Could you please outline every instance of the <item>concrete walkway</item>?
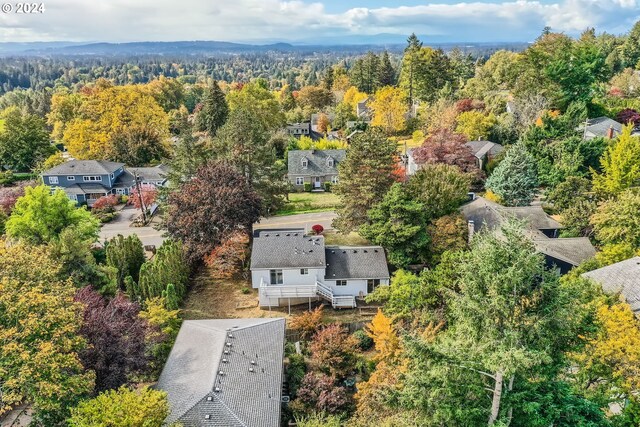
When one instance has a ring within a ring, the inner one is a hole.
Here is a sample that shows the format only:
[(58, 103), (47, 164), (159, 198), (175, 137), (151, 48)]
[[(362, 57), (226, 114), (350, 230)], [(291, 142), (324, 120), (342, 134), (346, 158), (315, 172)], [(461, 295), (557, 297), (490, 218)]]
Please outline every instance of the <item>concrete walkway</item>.
[(99, 241), (102, 242), (118, 235), (128, 236), (134, 234), (138, 236), (144, 245), (155, 245), (157, 249), (165, 239), (163, 236), (164, 231), (155, 230), (152, 226), (136, 227), (130, 227), (131, 223), (136, 216), (140, 214), (140, 211), (131, 206), (127, 206), (121, 210), (116, 218), (110, 222), (103, 225), (100, 230), (99, 235)]

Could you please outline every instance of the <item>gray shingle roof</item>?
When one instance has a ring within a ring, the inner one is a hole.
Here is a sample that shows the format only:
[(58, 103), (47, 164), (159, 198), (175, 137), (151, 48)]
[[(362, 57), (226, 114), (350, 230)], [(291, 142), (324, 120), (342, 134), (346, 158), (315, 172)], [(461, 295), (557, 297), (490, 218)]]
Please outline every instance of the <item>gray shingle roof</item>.
[(83, 175), (87, 174), (100, 175), (109, 174), (124, 166), (124, 164), (115, 162), (100, 160), (71, 160), (54, 167), (43, 173), (45, 175)]
[(161, 181), (166, 179), (167, 174), (168, 170), (168, 166), (164, 165), (159, 165), (152, 167), (126, 167), (126, 171), (128, 171), (132, 176), (137, 173), (143, 181)]
[(553, 258), (566, 262), (574, 266), (577, 266), (596, 255), (596, 250), (587, 237), (571, 238), (549, 238), (542, 235), (538, 238), (534, 238), (533, 243), (538, 251)]
[(465, 145), (470, 148), (476, 158), (482, 159), (487, 154), (494, 156), (501, 152), (504, 149), (502, 145), (490, 141), (482, 140), (475, 140), (473, 141), (468, 141)]
[(325, 249), (326, 259), (326, 269), (325, 280), (348, 279), (387, 279), (390, 277), (385, 254), (383, 248), (379, 246), (353, 247), (330, 246)]
[(261, 231), (258, 238), (254, 238), (251, 256), (251, 269), (278, 268), (325, 268), (324, 236), (307, 236), (303, 233), (296, 230), (270, 231)]
[[(292, 150), (288, 151), (288, 175), (333, 175), (338, 174), (338, 164), (346, 157), (346, 150), (342, 149), (336, 149), (332, 150)], [(303, 167), (302, 162), (303, 158), (306, 158), (308, 162), (306, 168)], [(328, 165), (328, 158), (335, 160), (333, 166)]]
[(211, 319), (207, 320), (186, 320), (183, 324), (156, 387), (167, 392), (171, 413), (165, 422), (169, 424), (178, 420), (185, 427), (207, 426), (224, 427), (276, 427), (280, 425), (281, 392), (282, 385), (285, 323), (284, 319)]
[(613, 127), (614, 132), (614, 136), (621, 134), (623, 126), (622, 124), (614, 120), (607, 117), (597, 117), (599, 118), (589, 119), (586, 128), (586, 133), (602, 137), (606, 137), (610, 128)]
[(589, 278), (600, 284), (605, 292), (614, 294), (619, 293), (624, 297), (635, 313), (640, 312), (640, 257), (635, 257), (624, 261), (582, 274), (583, 277)]
[(525, 222), (529, 229), (528, 233), (538, 251), (551, 257), (568, 263), (575, 266), (594, 256), (596, 252), (588, 238), (549, 238), (538, 230), (559, 229), (563, 226), (546, 214), (540, 206), (512, 207), (504, 207), (479, 196), (473, 201), (462, 206), (461, 212), (467, 221), (474, 221), (474, 231), (479, 231), (486, 227), (491, 230), (498, 229), (504, 221), (511, 217)]

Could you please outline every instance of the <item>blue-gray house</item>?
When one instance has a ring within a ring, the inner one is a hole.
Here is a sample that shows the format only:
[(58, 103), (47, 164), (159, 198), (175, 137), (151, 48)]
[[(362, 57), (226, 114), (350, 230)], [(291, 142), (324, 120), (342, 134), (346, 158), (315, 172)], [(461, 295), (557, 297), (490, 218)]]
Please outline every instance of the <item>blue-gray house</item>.
[(166, 175), (168, 168), (164, 165), (152, 167), (128, 168), (122, 163), (100, 160), (71, 160), (42, 173), (43, 183), (54, 189), (63, 189), (68, 197), (80, 204), (86, 204), (90, 206), (100, 197), (111, 194), (122, 195), (129, 195), (135, 184), (135, 176), (137, 175), (142, 185), (164, 186), (167, 180)]

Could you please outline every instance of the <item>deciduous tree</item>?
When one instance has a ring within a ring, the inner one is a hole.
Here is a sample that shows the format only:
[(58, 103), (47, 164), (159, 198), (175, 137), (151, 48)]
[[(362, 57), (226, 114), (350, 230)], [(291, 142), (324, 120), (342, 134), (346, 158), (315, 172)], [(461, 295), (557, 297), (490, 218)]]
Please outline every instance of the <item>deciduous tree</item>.
[(323, 311), (321, 305), (312, 311), (306, 311), (293, 317), (289, 323), (289, 327), (300, 334), (302, 340), (307, 340), (315, 334), (322, 325)]
[(421, 146), (415, 149), (413, 153), (416, 163), (421, 164), (427, 164), (442, 163), (457, 166), (464, 172), (479, 174), (479, 171), (477, 167), (476, 160), (470, 148), (465, 145), (468, 140), (466, 136), (452, 131), (446, 128), (433, 131), (424, 141)]
[(640, 137), (635, 136), (631, 136), (632, 126), (626, 126), (617, 140), (607, 148), (601, 160), (602, 173), (593, 172), (593, 184), (594, 190), (606, 195), (612, 195), (630, 187), (637, 185), (640, 180)]
[(0, 130), (0, 163), (17, 171), (30, 171), (55, 152), (55, 147), (51, 144), (44, 120), (37, 116), (22, 112), (14, 106), (0, 113), (0, 120), (4, 123)]
[(628, 244), (635, 248), (640, 249), (640, 192), (636, 189), (628, 189), (617, 196), (600, 204), (595, 213), (591, 218), (590, 223), (594, 226), (595, 235), (598, 241), (605, 245), (612, 244)]
[(261, 199), (251, 187), (245, 178), (232, 167), (218, 162), (210, 162), (198, 170), (194, 179), (181, 185), (178, 190), (170, 195), (167, 203), (168, 219), (168, 230), (170, 234), (184, 243), (190, 261), (198, 261), (220, 244), (226, 236), (238, 230), (251, 230), (253, 224), (259, 219), (261, 210)]
[(249, 237), (246, 231), (237, 230), (223, 240), (221, 244), (213, 249), (204, 259), (205, 263), (208, 267), (211, 275), (216, 278), (230, 278), (244, 271), (249, 249)]
[(355, 338), (348, 334), (348, 330), (339, 324), (331, 324), (321, 329), (315, 334), (309, 347), (311, 351), (311, 365), (317, 369), (338, 378), (343, 378), (351, 372), (354, 368), (354, 363), (356, 359), (357, 344)]
[(373, 113), (371, 124), (373, 126), (381, 126), (389, 135), (401, 131), (405, 128), (405, 115), (407, 108), (405, 97), (403, 90), (388, 86), (377, 90), (373, 99), (369, 104), (369, 107)]
[(451, 213), (461, 205), (467, 199), (470, 183), (470, 176), (462, 173), (458, 167), (445, 164), (426, 164), (409, 179), (407, 188), (409, 193), (413, 195), (414, 198), (422, 203), (425, 209), (425, 213), (429, 219), (434, 219)]

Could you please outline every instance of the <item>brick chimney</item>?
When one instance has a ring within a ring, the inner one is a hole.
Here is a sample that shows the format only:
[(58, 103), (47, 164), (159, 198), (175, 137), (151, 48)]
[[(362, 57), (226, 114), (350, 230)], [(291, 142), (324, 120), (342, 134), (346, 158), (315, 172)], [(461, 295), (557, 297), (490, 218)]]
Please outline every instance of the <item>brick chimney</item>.
[(468, 223), (468, 243), (470, 244), (472, 239), (475, 232), (475, 225), (473, 220), (469, 220)]
[(614, 135), (614, 130), (613, 126), (609, 126), (611, 127), (607, 130), (607, 138), (609, 139), (613, 139)]

